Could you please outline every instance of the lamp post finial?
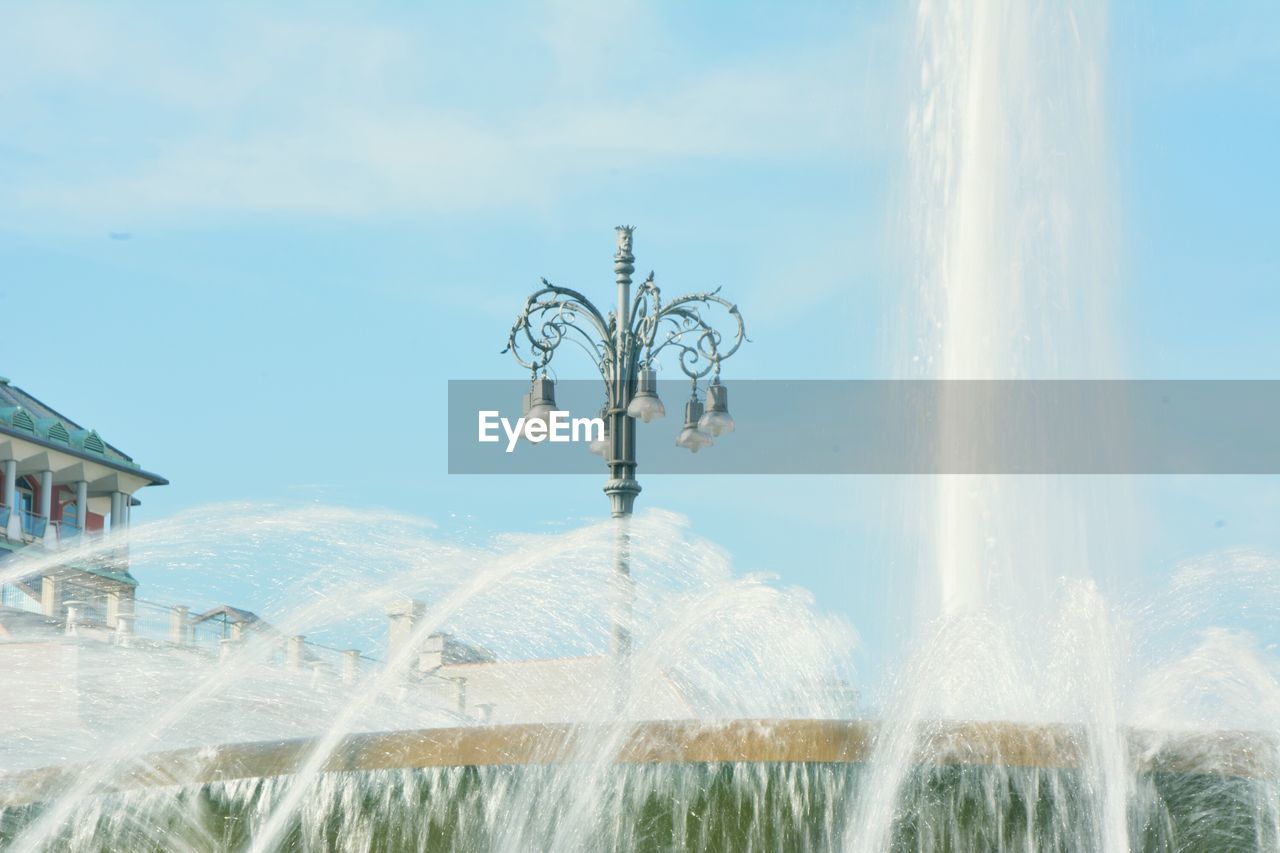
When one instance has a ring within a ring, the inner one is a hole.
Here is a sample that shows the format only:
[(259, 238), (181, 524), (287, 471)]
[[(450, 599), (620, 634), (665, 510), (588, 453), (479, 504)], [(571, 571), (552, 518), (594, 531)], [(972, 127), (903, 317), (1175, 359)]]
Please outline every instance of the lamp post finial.
[(634, 226), (628, 225), (616, 226), (617, 238), (617, 249), (615, 257), (618, 259), (633, 259), (632, 250)]

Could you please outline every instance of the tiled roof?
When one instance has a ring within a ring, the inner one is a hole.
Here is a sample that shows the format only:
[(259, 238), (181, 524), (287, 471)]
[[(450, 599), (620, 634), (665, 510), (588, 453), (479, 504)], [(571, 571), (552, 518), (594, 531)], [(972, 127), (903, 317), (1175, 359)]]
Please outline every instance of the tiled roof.
[[(20, 388), (11, 384), (7, 379), (0, 378), (0, 430), (14, 435), (28, 435), (47, 444), (65, 447), (74, 454), (93, 459), (100, 459), (117, 466), (135, 469), (140, 468), (130, 456), (104, 441), (95, 430), (85, 428)], [(162, 483), (164, 479), (138, 471), (143, 475)]]

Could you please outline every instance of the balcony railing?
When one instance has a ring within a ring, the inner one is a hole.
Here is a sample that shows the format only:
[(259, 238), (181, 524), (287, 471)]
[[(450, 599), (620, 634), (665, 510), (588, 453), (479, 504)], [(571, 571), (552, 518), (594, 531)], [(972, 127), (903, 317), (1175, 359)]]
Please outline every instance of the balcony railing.
[[(230, 614), (219, 614), (206, 618), (192, 616), (187, 606), (169, 605), (58, 578), (56, 614), (45, 620), (56, 629), (60, 622), (66, 641), (108, 643), (148, 653), (183, 649), (206, 658), (221, 659), (248, 650), (258, 662), (282, 667), (310, 680), (315, 689), (327, 689), (340, 682), (349, 686), (358, 682), (367, 667), (382, 665), (377, 658), (356, 650), (318, 643), (299, 635), (286, 636), (262, 621), (240, 621)], [(41, 597), (26, 581), (0, 584), (0, 605), (35, 613), (45, 613)], [(462, 689), (460, 679), (431, 672), (416, 673), (418, 679), (450, 685), (451, 689)]]
[(42, 601), (26, 590), (13, 583), (5, 583), (0, 586), (0, 605), (32, 613), (43, 614)]
[(78, 543), (83, 535), (93, 539), (100, 538), (104, 535), (103, 531), (84, 531), (77, 523), (49, 519), (30, 510), (20, 509), (16, 510), (0, 505), (0, 537), (6, 537), (10, 520), (15, 512), (21, 521), (24, 544), (40, 540), (47, 544), (68, 545)]

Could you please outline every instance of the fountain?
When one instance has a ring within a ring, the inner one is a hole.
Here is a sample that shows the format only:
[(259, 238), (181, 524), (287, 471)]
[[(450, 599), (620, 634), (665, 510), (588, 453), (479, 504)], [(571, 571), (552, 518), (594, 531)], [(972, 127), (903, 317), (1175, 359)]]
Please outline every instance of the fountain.
[[(1275, 844), (1280, 690), (1263, 654), (1244, 635), (1193, 627), (1220, 618), (1231, 588), (1280, 603), (1275, 562), (1243, 552), (1186, 567), (1163, 601), (1109, 608), (1088, 585), (1071, 585), (1045, 644), (1057, 670), (1042, 677), (1080, 691), (1079, 706), (1098, 700), (1095, 674), (1115, 662), (1070, 659), (1083, 648), (1099, 655), (1119, 641), (1104, 629), (1112, 610), (1131, 616), (1131, 646), (1152, 645), (1165, 657), (1132, 687), (1133, 716), (1119, 719), (1104, 749), (1091, 719), (1062, 702), (1021, 717), (947, 718), (937, 688), (1016, 670), (1018, 639), (989, 617), (943, 621), (902, 678), (897, 707), (913, 714), (869, 721), (849, 694), (854, 634), (839, 621), (819, 616), (803, 591), (779, 589), (765, 577), (734, 577), (722, 551), (692, 535), (684, 519), (653, 510), (634, 518), (635, 651), (629, 705), (616, 714), (609, 669), (577, 693), (548, 689), (547, 661), (606, 661), (612, 528), (608, 522), (557, 535), (506, 537), (478, 546), (456, 542), (410, 519), (343, 510), (226, 506), (131, 528), (132, 561), (198, 577), (215, 570), (246, 580), (280, 571), (272, 628), (204, 649), (157, 638), (139, 618), (127, 645), (95, 637), (89, 628), (44, 643), (45, 656), (22, 656), (32, 640), (15, 634), (6, 645), (5, 737), (0, 750), (0, 835), (7, 849), (671, 849), (1063, 849), (1093, 849), (1106, 834), (1109, 759), (1125, 774), (1123, 844), (1139, 849), (1271, 849)], [(379, 621), (404, 598), (434, 602), (418, 610), (406, 641), (350, 679), (340, 662), (300, 667), (289, 640), (321, 626)], [(466, 693), (421, 664), (440, 628), (456, 629), (493, 654), (447, 670), (472, 673)], [(4, 582), (69, 555), (64, 552), (4, 567)], [(483, 695), (483, 674), (513, 661), (497, 694)], [(979, 657), (958, 673), (955, 648)]]
[[(555, 534), (499, 537), (477, 543), (409, 517), (331, 508), (209, 507), (128, 530), (130, 561), (189, 589), (193, 577), (253, 592), (266, 625), (195, 643), (189, 617), (136, 610), (109, 636), (73, 614), (55, 639), (36, 622), (0, 641), (0, 847), (16, 850), (1054, 850), (1272, 850), (1280, 848), (1280, 667), (1256, 638), (1280, 629), (1280, 568), (1266, 555), (1234, 551), (1180, 567), (1162, 595), (1126, 596), (1106, 583), (1120, 547), (1103, 533), (1124, 523), (1118, 486), (1083, 480), (941, 477), (929, 485), (928, 559), (915, 642), (881, 697), (867, 693), (850, 664), (858, 641), (851, 627), (818, 611), (807, 594), (759, 576), (735, 577), (725, 554), (672, 514), (649, 509), (631, 520), (630, 556), (635, 598), (621, 628), (634, 642), (621, 709), (609, 666), (614, 529), (609, 522)], [(1101, 93), (1105, 13), (1093, 3), (958, 5), (925, 0), (918, 6), (919, 89), (909, 123), (912, 245), (919, 283), (907, 356), (913, 375), (957, 379), (1106, 375), (1107, 220)], [(37, 574), (60, 560), (109, 560), (120, 540), (99, 540), (2, 564), (0, 584)], [(364, 645), (377, 660), (314, 642), (328, 635)]]

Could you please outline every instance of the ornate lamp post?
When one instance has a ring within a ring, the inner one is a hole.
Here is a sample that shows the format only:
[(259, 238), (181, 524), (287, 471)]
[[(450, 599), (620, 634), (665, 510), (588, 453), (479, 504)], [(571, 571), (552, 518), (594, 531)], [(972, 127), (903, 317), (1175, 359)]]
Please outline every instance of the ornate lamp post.
[[(655, 361), (665, 350), (672, 353), (693, 387), (677, 444), (694, 452), (713, 443), (713, 437), (733, 431), (734, 423), (728, 412), (727, 388), (720, 384), (720, 364), (738, 350), (745, 338), (743, 320), (736, 306), (718, 295), (718, 291), (689, 294), (664, 302), (652, 272), (631, 296), (634, 259), (632, 251), (633, 226), (619, 226), (614, 264), (617, 289), (617, 308), (604, 314), (581, 293), (542, 280), (542, 287), (529, 296), (510, 333), (507, 349), (533, 376), (526, 417), (539, 419), (554, 409), (554, 384), (546, 370), (561, 343), (572, 340), (584, 349), (598, 368), (605, 387), (606, 442), (595, 450), (602, 451), (609, 471), (604, 489), (618, 525), (615, 570), (623, 609), (630, 600), (628, 519), (641, 488), (636, 479), (636, 418), (646, 421), (665, 416), (665, 408), (657, 395)], [(631, 644), (625, 612), (613, 618), (613, 650), (620, 680), (619, 703)], [(702, 312), (718, 306), (728, 312), (732, 333), (727, 337), (703, 319)], [(700, 380), (707, 380), (707, 407), (698, 397)]]

